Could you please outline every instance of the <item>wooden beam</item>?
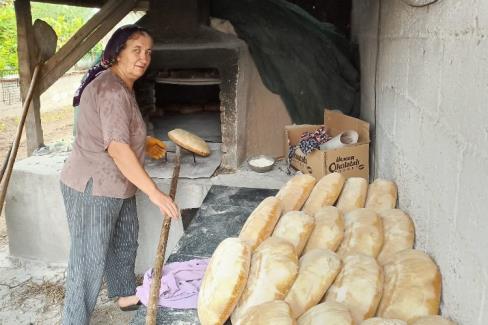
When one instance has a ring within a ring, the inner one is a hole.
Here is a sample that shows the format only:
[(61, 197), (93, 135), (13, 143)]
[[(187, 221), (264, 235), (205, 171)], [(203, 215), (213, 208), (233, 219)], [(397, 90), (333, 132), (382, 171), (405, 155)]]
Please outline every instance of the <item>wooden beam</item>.
[[(48, 3), (52, 4), (65, 5), (81, 7), (96, 8), (100, 8), (109, 0), (36, 0), (32, 2)], [(149, 0), (140, 0), (136, 6), (134, 10), (146, 11), (148, 7)]]
[[(27, 94), (32, 78), (34, 68), (37, 63), (37, 47), (34, 38), (34, 34), (32, 26), (31, 8), (29, 0), (15, 0), (14, 6), (16, 14), (18, 46), (19, 76), (20, 80), (20, 86), (22, 101), (25, 102)], [(31, 155), (33, 151), (43, 145), (43, 135), (40, 116), (40, 95), (39, 88), (34, 90), (26, 121), (26, 125), (27, 155)]]
[(32, 2), (35, 2), (46, 3), (62, 5), (66, 5), (82, 7), (99, 8), (103, 6), (107, 1), (108, 0), (36, 0)]
[(133, 9), (138, 0), (109, 0), (89, 21), (84, 24), (58, 52), (45, 63), (43, 69), (39, 89), (40, 93), (44, 92), (50, 86), (80, 59), (92, 48), (122, 19)]

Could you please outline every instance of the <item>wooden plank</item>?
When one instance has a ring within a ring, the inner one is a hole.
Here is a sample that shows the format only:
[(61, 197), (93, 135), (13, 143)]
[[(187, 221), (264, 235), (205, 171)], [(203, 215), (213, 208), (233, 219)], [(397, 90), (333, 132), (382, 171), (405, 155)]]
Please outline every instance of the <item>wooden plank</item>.
[(58, 52), (45, 63), (40, 83), (39, 90), (42, 93), (80, 59), (123, 18), (132, 10), (137, 2), (136, 0), (111, 0), (106, 3), (102, 9), (89, 20)]
[[(33, 36), (31, 10), (29, 0), (15, 0), (14, 5), (16, 14), (18, 45), (19, 72), (21, 96), (23, 102), (25, 101), (32, 77), (34, 67), (37, 62), (37, 48)], [(26, 121), (27, 155), (31, 155), (33, 151), (40, 147), (44, 143), (40, 115), (40, 97), (39, 87), (34, 91)]]
[(47, 3), (63, 5), (77, 6), (82, 7), (99, 8), (103, 6), (107, 1), (108, 0), (36, 0), (36, 2)]
[[(76, 6), (81, 7), (96, 8), (100, 8), (109, 0), (36, 0), (36, 2), (47, 3), (62, 5)], [(135, 11), (136, 10), (143, 10), (143, 11), (147, 10), (149, 4), (149, 0), (142, 0), (137, 3)]]

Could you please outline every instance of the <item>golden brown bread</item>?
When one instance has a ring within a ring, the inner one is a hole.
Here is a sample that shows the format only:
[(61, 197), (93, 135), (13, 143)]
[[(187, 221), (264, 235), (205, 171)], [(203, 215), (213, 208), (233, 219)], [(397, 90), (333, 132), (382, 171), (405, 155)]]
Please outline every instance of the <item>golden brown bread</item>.
[(314, 228), (315, 219), (302, 211), (290, 211), (282, 216), (278, 222), (273, 232), (272, 237), (279, 237), (288, 241), (294, 246), (298, 257), (300, 256)]
[(206, 157), (210, 155), (210, 149), (207, 143), (203, 139), (196, 135), (185, 130), (181, 129), (175, 129), (169, 132), (168, 131), (168, 136), (171, 141), (187, 150), (188, 150), (198, 155)]
[(381, 219), (373, 210), (364, 208), (351, 211), (345, 215), (345, 231), (344, 238), (337, 252), (339, 256), (344, 257), (350, 255), (363, 254), (375, 257), (379, 254), (383, 244), (383, 227)]
[(346, 305), (331, 301), (319, 304), (315, 306), (310, 309), (299, 318), (297, 324), (300, 325), (354, 325), (353, 320), (349, 310)]
[(407, 323), (405, 321), (396, 319), (388, 319), (376, 317), (374, 318), (370, 318), (362, 322), (361, 325), (407, 325)]
[(248, 242), (253, 250), (263, 241), (271, 235), (281, 214), (281, 201), (275, 197), (268, 197), (262, 201), (250, 215), (243, 226), (239, 235), (240, 239)]
[(312, 176), (307, 174), (303, 176), (303, 174), (294, 176), (280, 189), (276, 196), (276, 197), (280, 199), (282, 203), (282, 214), (286, 213), (290, 211), (295, 211), (300, 210), (308, 198), (317, 180)]
[(368, 189), (368, 183), (366, 179), (359, 177), (349, 177), (346, 181), (337, 203), (336, 206), (344, 212), (342, 213), (346, 213), (352, 210), (364, 207), (367, 193)]
[(315, 215), (315, 225), (304, 250), (304, 254), (313, 249), (327, 249), (335, 252), (343, 240), (345, 226), (342, 212), (338, 208), (331, 206), (320, 208)]
[(314, 187), (303, 208), (304, 212), (311, 216), (315, 216), (315, 213), (321, 208), (327, 206), (332, 206), (336, 201), (340, 194), (345, 181), (344, 175), (335, 172), (325, 176), (320, 179)]
[(387, 210), (384, 210), (378, 213), (382, 220), (384, 232), (384, 242), (381, 251), (377, 257), (378, 262), (382, 265), (393, 255), (405, 249), (409, 249), (413, 248), (415, 232), (413, 223), (409, 216), (399, 209), (391, 209)]
[(394, 182), (382, 179), (376, 179), (373, 183), (369, 185), (367, 197), (365, 207), (370, 208), (378, 212), (382, 210), (395, 208), (397, 199), (397, 187)]
[(330, 250), (314, 249), (302, 256), (299, 261), (299, 270), (298, 275), (293, 285), (284, 300), (290, 305), (291, 311), (291, 315), (295, 318), (300, 316), (309, 309), (317, 304), (325, 294), (339, 272), (341, 267), (341, 261), (337, 255)]
[(289, 305), (285, 302), (281, 300), (276, 300), (251, 307), (243, 316), (237, 325), (269, 325), (273, 324), (280, 325), (295, 325), (296, 323), (295, 319), (291, 316), (290, 309)]
[(386, 318), (393, 318), (408, 321), (418, 317), (438, 314), (439, 310), (441, 291), (441, 275), (437, 266), (428, 255), (418, 250), (408, 249), (400, 252), (391, 257), (384, 265), (385, 281), (383, 296), (378, 309), (378, 316)]
[(420, 317), (408, 322), (408, 325), (456, 325), (456, 323), (450, 320), (440, 317), (442, 316), (435, 315), (433, 316), (428, 316)]
[(374, 316), (380, 299), (383, 288), (383, 272), (381, 268), (373, 257), (365, 255), (352, 255), (346, 257), (343, 261), (343, 267), (333, 284), (326, 293), (325, 301), (335, 301), (345, 304), (349, 309), (353, 318), (355, 323), (358, 324), (365, 319)]
[(235, 307), (245, 287), (249, 271), (251, 256), (251, 250), (248, 244), (236, 238), (227, 238), (220, 243), (214, 252), (206, 270), (201, 284), (198, 301), (198, 316), (202, 325), (217, 324), (223, 324), (228, 318)]
[(247, 310), (253, 306), (263, 303), (275, 300), (283, 300), (294, 282), (298, 272), (298, 259), (293, 245), (283, 239), (275, 237), (270, 237), (259, 245), (253, 254), (247, 284), (237, 306), (232, 314), (231, 319), (233, 324), (237, 323)]

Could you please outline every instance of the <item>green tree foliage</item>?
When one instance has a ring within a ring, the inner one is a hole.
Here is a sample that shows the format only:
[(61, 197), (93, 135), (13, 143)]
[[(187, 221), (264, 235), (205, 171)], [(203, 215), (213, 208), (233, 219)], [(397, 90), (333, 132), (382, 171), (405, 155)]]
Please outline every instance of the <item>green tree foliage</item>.
[[(47, 22), (55, 31), (58, 37), (57, 47), (59, 48), (66, 43), (75, 32), (95, 13), (94, 9), (84, 8), (69, 6), (31, 2), (32, 20), (41, 19)], [(9, 69), (17, 69), (18, 65), (17, 54), (17, 42), (15, 13), (13, 0), (0, 1), (0, 70)], [(91, 52), (101, 52), (101, 45), (99, 43)]]
[(0, 70), (8, 69), (17, 67), (17, 43), (16, 26), (15, 13), (13, 7), (13, 0), (8, 0), (0, 5)]

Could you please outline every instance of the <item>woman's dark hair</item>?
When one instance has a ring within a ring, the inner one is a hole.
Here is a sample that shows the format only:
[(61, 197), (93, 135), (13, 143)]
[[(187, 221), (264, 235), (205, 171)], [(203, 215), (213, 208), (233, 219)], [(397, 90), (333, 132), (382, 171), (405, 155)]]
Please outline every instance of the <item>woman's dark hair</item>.
[(151, 36), (148, 30), (135, 24), (121, 26), (114, 32), (107, 43), (100, 61), (91, 68), (88, 71), (83, 78), (80, 85), (76, 91), (73, 100), (73, 106), (78, 106), (80, 102), (81, 96), (86, 86), (98, 76), (102, 72), (110, 67), (115, 63), (117, 58), (121, 51), (125, 48), (127, 40), (138, 34), (146, 35), (150, 37)]

